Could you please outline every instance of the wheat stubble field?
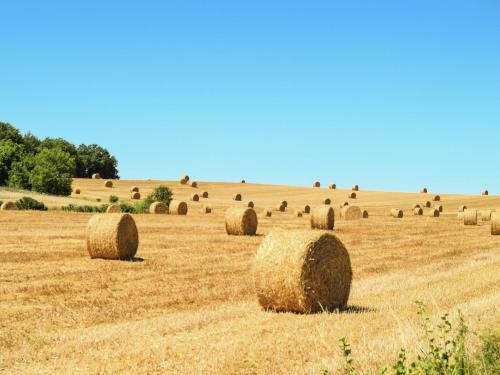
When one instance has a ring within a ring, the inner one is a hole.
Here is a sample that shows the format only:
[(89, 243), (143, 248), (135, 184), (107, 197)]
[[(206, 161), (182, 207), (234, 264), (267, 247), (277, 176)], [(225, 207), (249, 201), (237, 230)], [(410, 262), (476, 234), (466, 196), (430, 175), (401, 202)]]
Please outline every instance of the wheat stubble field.
[[(138, 185), (143, 196), (160, 183), (170, 185), (176, 197), (187, 200), (192, 192), (209, 191), (209, 199), (190, 202), (188, 216), (152, 215), (134, 215), (140, 234), (138, 257), (134, 262), (90, 259), (85, 246), (85, 227), (92, 214), (70, 213), (53, 210), (46, 212), (0, 212), (0, 373), (235, 373), (266, 374), (271, 373), (318, 374), (326, 369), (336, 374), (343, 366), (338, 341), (345, 336), (351, 342), (356, 360), (363, 370), (375, 370), (381, 365), (394, 360), (400, 347), (405, 345), (413, 356), (418, 352), (423, 336), (414, 301), (424, 301), (435, 319), (448, 310), (454, 320), (459, 309), (463, 312), (467, 323), (476, 333), (498, 325), (500, 300), (500, 236), (491, 236), (489, 223), (480, 221), (478, 226), (464, 227), (455, 216), (460, 203), (475, 208), (500, 208), (500, 197), (441, 194), (444, 213), (438, 218), (412, 216), (411, 205), (429, 200), (432, 194), (359, 191), (357, 200), (346, 199), (351, 190), (228, 183), (200, 183), (196, 189), (170, 181), (116, 181), (113, 189), (105, 188), (102, 180), (77, 180), (73, 184), (82, 188), (77, 204), (100, 198), (104, 202), (111, 193), (127, 200), (130, 186)], [(253, 290), (252, 263), (257, 249), (266, 234), (274, 228), (305, 229), (309, 228), (309, 216), (295, 217), (292, 211), (306, 204), (319, 205), (325, 197), (331, 198), (336, 212), (340, 203), (347, 200), (369, 211), (370, 218), (357, 221), (336, 220), (334, 233), (343, 241), (350, 254), (354, 275), (348, 310), (339, 312), (306, 315), (266, 312), (259, 307)], [(258, 236), (227, 236), (224, 227), (224, 209), (233, 204), (243, 204), (252, 199), (259, 217)], [(72, 199), (35, 196), (54, 208)], [(404, 219), (394, 219), (387, 214), (395, 207), (405, 210)], [(287, 213), (276, 212), (274, 208), (280, 199), (288, 200)], [(201, 214), (199, 208), (205, 201), (213, 207), (212, 214)], [(232, 202), (231, 197), (236, 191), (243, 195), (243, 202)], [(273, 216), (265, 219), (261, 210), (273, 207)], [(0, 191), (0, 200), (17, 195), (7, 191)]]

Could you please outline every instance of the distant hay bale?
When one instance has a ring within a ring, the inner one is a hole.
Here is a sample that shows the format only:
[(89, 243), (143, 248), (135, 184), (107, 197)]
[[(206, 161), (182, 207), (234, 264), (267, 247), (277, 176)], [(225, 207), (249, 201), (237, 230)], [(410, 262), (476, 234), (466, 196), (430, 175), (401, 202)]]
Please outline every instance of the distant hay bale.
[(488, 190), (484, 190), (483, 192), (482, 190), (482, 195), (484, 196), (488, 196), (489, 195), (489, 191)]
[(211, 206), (207, 205), (202, 205), (201, 209), (201, 213), (207, 214), (212, 212), (212, 210)]
[(355, 192), (351, 192), (349, 195), (349, 198), (352, 199), (356, 199), (356, 195), (357, 196)]
[(286, 208), (288, 206), (288, 202), (285, 200), (283, 200), (279, 202), (279, 205), (282, 205)]
[(283, 212), (285, 212), (286, 208), (287, 207), (283, 204), (278, 204), (276, 207), (276, 211)]
[(334, 212), (333, 208), (330, 206), (325, 205), (321, 206), (313, 207), (310, 212), (310, 225), (312, 229), (333, 230), (335, 221)]
[(187, 175), (183, 176), (182, 176), (180, 180), (180, 183), (183, 184), (187, 184), (189, 181), (189, 176)]
[(74, 194), (80, 194), (81, 193), (81, 189), (79, 188), (75, 188), (74, 190)]
[(329, 311), (346, 306), (348, 301), (352, 280), (352, 269), (348, 251), (339, 239), (331, 233), (314, 231), (292, 231), (274, 230), (265, 237), (257, 252), (254, 265), (254, 285), (259, 303), (264, 309), (280, 312), (311, 313)]
[(199, 195), (195, 193), (191, 195), (190, 199), (193, 201), (199, 201)]
[(311, 209), (309, 205), (305, 205), (303, 208), (303, 212), (306, 214), (309, 214)]
[(353, 185), (352, 188), (353, 191), (359, 191), (359, 186), (357, 185)]
[(131, 193), (135, 192), (139, 192), (139, 187), (137, 186), (132, 186), (130, 190)]
[(363, 210), (362, 213), (362, 218), (367, 219), (369, 218), (369, 214), (367, 210)]
[(4, 201), (0, 207), (0, 210), (4, 211), (11, 210), (18, 210), (17, 206), (14, 202), (10, 201)]
[(433, 205), (432, 204), (431, 201), (427, 201), (424, 203), (424, 207), (429, 208)]
[(490, 221), (491, 219), (492, 214), (492, 210), (490, 209), (487, 209), (479, 211), (479, 215), (480, 215), (482, 221)]
[(149, 212), (152, 214), (166, 214), (167, 212), (167, 206), (162, 202), (154, 202), (150, 205), (149, 210)]
[(241, 201), (242, 199), (242, 195), (238, 193), (233, 195), (233, 200), (237, 201)]
[(362, 213), (361, 209), (357, 206), (344, 206), (341, 210), (340, 214), (342, 219), (347, 220), (357, 220), (361, 219), (363, 214)]
[(266, 217), (271, 217), (272, 215), (272, 210), (267, 208), (263, 210), (263, 215)]
[(431, 208), (431, 209), (428, 214), (428, 216), (433, 217), (438, 217), (440, 216), (440, 212), (439, 209), (435, 208)]
[(107, 213), (120, 213), (122, 212), (121, 208), (119, 204), (111, 204), (107, 207), (106, 212)]
[(196, 188), (198, 187), (198, 183), (195, 181), (194, 180), (191, 184), (191, 187)]
[(246, 182), (243, 178), (240, 182), (243, 184), (247, 183)]
[(422, 216), (423, 214), (423, 209), (420, 207), (415, 207), (413, 210), (413, 214), (417, 216)]
[(93, 173), (91, 177), (93, 179), (100, 179), (101, 177), (99, 173)]
[(415, 210), (417, 208), (421, 208), (421, 205), (419, 204), (413, 204), (412, 209)]
[(323, 201), (324, 204), (326, 205), (330, 205), (331, 203), (331, 199), (329, 198), (325, 198)]
[(86, 231), (87, 245), (87, 249), (91, 258), (118, 259), (129, 259), (134, 257), (137, 251), (139, 240), (139, 236), (135, 222), (131, 215), (127, 214), (113, 214), (105, 215), (99, 214), (95, 215), (89, 220)]
[(464, 212), (467, 208), (468, 207), (464, 205), (460, 205), (458, 208), (458, 212)]
[(258, 222), (257, 216), (254, 209), (246, 207), (231, 207), (226, 211), (225, 218), (225, 225), (227, 234), (232, 235), (255, 235), (257, 230)]
[(464, 225), (477, 225), (478, 219), (477, 221), (478, 216), (477, 211), (476, 209), (468, 209), (464, 211), (463, 220), (464, 218)]
[(424, 187), (420, 189), (420, 193), (428, 193), (428, 189), (425, 187)]
[(254, 206), (255, 206), (253, 201), (249, 201), (247, 204), (247, 207), (254, 208)]
[(494, 235), (500, 235), (500, 212), (493, 212), (491, 218), (491, 234)]
[(315, 188), (319, 188), (321, 185), (319, 181), (315, 181), (313, 184), (314, 189)]
[(395, 208), (392, 208), (390, 212), (392, 217), (397, 218), (403, 218), (404, 215), (403, 210)]
[(131, 193), (131, 199), (135, 200), (139, 200), (141, 196), (142, 195), (138, 192), (135, 192)]
[(334, 183), (329, 185), (329, 189), (336, 189), (336, 184)]
[(202, 192), (201, 197), (204, 198), (208, 198), (209, 196), (208, 192), (207, 191), (203, 191), (205, 192)]
[(339, 206), (342, 210), (343, 207), (348, 206), (349, 206), (349, 202), (345, 201)]
[(303, 216), (303, 212), (300, 210), (295, 210), (294, 213), (294, 215), (298, 217), (302, 217)]
[(172, 200), (169, 205), (169, 214), (174, 215), (186, 215), (188, 211), (188, 207), (187, 203), (183, 201), (173, 200)]
[(435, 207), (440, 213), (442, 213), (444, 208), (443, 207), (442, 205), (439, 205)]
[(441, 199), (440, 195), (434, 195), (432, 199), (434, 201), (440, 201)]
[(107, 180), (105, 183), (105, 187), (109, 188), (113, 187), (113, 182), (111, 180)]

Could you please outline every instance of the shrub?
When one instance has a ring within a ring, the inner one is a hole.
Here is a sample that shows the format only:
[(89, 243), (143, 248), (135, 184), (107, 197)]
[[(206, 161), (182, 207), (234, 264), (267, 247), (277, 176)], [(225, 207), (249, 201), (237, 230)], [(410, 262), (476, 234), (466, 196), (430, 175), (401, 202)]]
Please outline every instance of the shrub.
[(19, 210), (32, 210), (47, 211), (48, 209), (46, 205), (42, 202), (36, 200), (30, 197), (23, 197), (16, 202), (16, 205)]
[(34, 158), (34, 167), (30, 174), (29, 182), (32, 186), (33, 190), (44, 193), (59, 195), (71, 195), (71, 189), (72, 177), (75, 167), (75, 161), (69, 153), (65, 152), (58, 148), (51, 149), (42, 149)]
[(63, 211), (74, 212), (89, 212), (102, 213), (106, 212), (106, 210), (108, 206), (109, 205), (105, 204), (99, 206), (85, 205), (80, 206), (78, 205), (70, 204), (66, 206), (61, 207)]
[(150, 195), (146, 197), (144, 201), (144, 205), (146, 206), (146, 210), (148, 210), (151, 203), (156, 202), (160, 202), (164, 203), (167, 207), (169, 206), (172, 199), (173, 193), (167, 186), (161, 185), (157, 187), (156, 187)]
[(120, 200), (119, 199), (118, 197), (114, 195), (110, 195), (109, 198), (109, 202), (112, 203), (116, 203)]

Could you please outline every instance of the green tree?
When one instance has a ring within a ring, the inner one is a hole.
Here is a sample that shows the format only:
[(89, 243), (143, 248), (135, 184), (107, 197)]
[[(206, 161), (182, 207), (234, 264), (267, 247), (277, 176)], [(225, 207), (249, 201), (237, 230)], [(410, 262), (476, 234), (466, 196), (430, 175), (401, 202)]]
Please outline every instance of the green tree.
[(29, 176), (29, 182), (32, 186), (32, 189), (39, 192), (60, 195), (71, 195), (71, 189), (72, 178), (75, 168), (75, 159), (69, 153), (64, 151), (59, 148), (43, 148), (34, 158), (34, 167)]
[(5, 122), (0, 122), (0, 141), (6, 140), (10, 140), (14, 143), (18, 144), (22, 144), (23, 140), (19, 130), (10, 124)]
[(24, 135), (23, 136), (23, 141), (25, 152), (28, 154), (34, 154), (38, 153), (40, 146), (41, 142), (36, 136), (29, 132)]
[(39, 150), (41, 150), (45, 148), (53, 149), (54, 148), (58, 148), (76, 158), (77, 154), (77, 150), (75, 146), (71, 143), (61, 138), (51, 138), (47, 137), (40, 142), (39, 146)]
[(32, 186), (29, 180), (30, 174), (33, 169), (35, 165), (35, 156), (31, 154), (25, 154), (21, 159), (12, 163), (8, 179), (8, 185), (11, 187), (21, 189), (31, 190)]
[(24, 153), (22, 144), (15, 143), (10, 139), (5, 139), (0, 141), (0, 185), (5, 185), (7, 181), (10, 169), (12, 164), (17, 161), (22, 157), (23, 151)]
[(111, 155), (108, 150), (96, 144), (86, 145), (82, 144), (77, 149), (77, 154), (76, 161), (77, 165), (76, 172), (76, 177), (89, 178), (94, 173), (99, 173), (102, 178), (111, 179), (118, 179), (119, 177), (117, 167), (117, 161), (115, 157)]

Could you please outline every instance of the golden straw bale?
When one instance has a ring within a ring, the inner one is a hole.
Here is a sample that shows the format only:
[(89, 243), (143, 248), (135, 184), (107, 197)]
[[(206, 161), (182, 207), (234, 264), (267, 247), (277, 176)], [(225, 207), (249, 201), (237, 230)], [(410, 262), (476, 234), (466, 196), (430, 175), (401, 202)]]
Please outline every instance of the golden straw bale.
[(363, 214), (362, 213), (361, 209), (357, 206), (344, 206), (341, 210), (341, 217), (345, 220), (357, 220), (361, 219)]
[(488, 196), (489, 195), (489, 191), (488, 190), (484, 190), (483, 192), (482, 190), (482, 195), (484, 196)]
[(12, 201), (4, 201), (0, 207), (0, 210), (4, 211), (11, 210), (18, 210), (17, 205)]
[(246, 182), (243, 178), (240, 182), (243, 184), (247, 183)]
[(357, 196), (355, 192), (352, 192), (350, 193), (348, 198), (352, 199), (356, 199), (356, 195)]
[(477, 225), (478, 219), (477, 221), (478, 216), (477, 211), (476, 209), (468, 209), (464, 211), (464, 225)]
[(286, 208), (288, 206), (288, 202), (285, 200), (283, 200), (279, 202), (279, 205), (282, 205)]
[(365, 219), (369, 218), (369, 214), (367, 210), (363, 210), (362, 214), (362, 218), (366, 218)]
[(255, 211), (251, 208), (245, 207), (231, 207), (226, 211), (225, 218), (225, 225), (227, 234), (232, 235), (255, 235), (257, 230), (258, 222), (257, 216)]
[(120, 213), (122, 212), (121, 208), (119, 204), (111, 204), (107, 206), (106, 213)]
[(464, 212), (467, 208), (468, 207), (464, 205), (460, 205), (458, 209), (458, 212)]
[(421, 208), (421, 205), (419, 204), (413, 204), (412, 207), (413, 211), (414, 210), (417, 208)]
[(203, 213), (207, 214), (212, 212), (212, 210), (211, 206), (207, 205), (203, 204), (205, 205), (202, 205), (201, 209), (201, 213)]
[(303, 212), (300, 210), (295, 210), (294, 213), (294, 215), (298, 217), (302, 217), (303, 216)]
[(242, 199), (242, 195), (238, 193), (233, 195), (233, 200), (237, 201), (241, 201)]
[(254, 208), (254, 206), (255, 206), (253, 201), (249, 201), (247, 204), (247, 207)]
[(329, 198), (325, 198), (323, 201), (324, 204), (326, 205), (330, 205), (331, 203), (331, 199)]
[(199, 201), (199, 195), (195, 193), (191, 195), (190, 199), (193, 201)]
[(198, 187), (198, 183), (195, 181), (194, 180), (191, 184), (191, 187), (196, 188)]
[(263, 215), (266, 217), (271, 217), (272, 215), (272, 210), (267, 208), (263, 210)]
[(137, 186), (132, 186), (130, 190), (131, 193), (135, 192), (139, 192), (139, 187)]
[(285, 231), (277, 229), (273, 231), (264, 238), (257, 252), (254, 267), (254, 285), (259, 303), (264, 309), (282, 312), (311, 313), (329, 311), (346, 306), (348, 301), (352, 280), (352, 269), (348, 251), (339, 239), (331, 233), (318, 231)]
[(135, 222), (131, 215), (127, 214), (115, 213), (105, 215), (99, 214), (95, 215), (89, 220), (86, 231), (87, 245), (87, 249), (91, 258), (118, 259), (129, 259), (134, 257), (137, 251), (139, 240), (139, 236)]
[(500, 212), (492, 212), (491, 221), (491, 234), (494, 235), (500, 235)]
[(433, 205), (432, 204), (431, 201), (427, 201), (424, 203), (424, 207), (429, 208)]
[(329, 189), (336, 189), (336, 184), (334, 183), (329, 185)]
[(340, 205), (340, 209), (341, 208), (345, 206), (349, 206), (349, 202), (345, 201)]
[(440, 216), (440, 212), (439, 209), (435, 208), (431, 208), (431, 209), (428, 214), (428, 216), (433, 217), (438, 217)]
[(186, 215), (188, 211), (188, 207), (187, 203), (183, 201), (173, 200), (172, 200), (169, 205), (169, 214), (174, 215)]
[(189, 176), (187, 175), (183, 176), (182, 176), (180, 180), (180, 183), (183, 184), (187, 184), (189, 181)]
[(74, 190), (74, 194), (80, 194), (81, 193), (81, 189), (79, 188), (75, 188)]
[(131, 199), (135, 200), (139, 200), (141, 196), (142, 195), (138, 192), (135, 192), (131, 193)]
[(441, 199), (440, 195), (434, 195), (432, 199), (434, 201), (440, 201)]
[(353, 191), (359, 191), (359, 186), (357, 185), (353, 185), (352, 188)]
[(481, 215), (481, 220), (484, 221), (490, 221), (491, 219), (492, 214), (492, 210), (490, 209), (485, 209), (480, 211), (479, 212), (480, 217)]
[(417, 216), (422, 216), (423, 214), (423, 209), (420, 207), (415, 207), (413, 210), (413, 214)]
[(204, 198), (208, 198), (209, 196), (208, 192), (207, 191), (203, 191), (205, 192), (202, 192), (201, 197)]
[(282, 204), (278, 204), (276, 207), (276, 211), (285, 212), (286, 208), (286, 206)]
[(303, 208), (303, 212), (306, 214), (309, 214), (311, 209), (309, 205), (305, 205)]
[(404, 212), (403, 214), (403, 210), (395, 208), (393, 210), (392, 208), (390, 212), (392, 217), (397, 218), (403, 218)]
[(310, 224), (312, 229), (333, 230), (335, 221), (334, 211), (332, 207), (327, 205), (313, 207), (310, 212)]
[(167, 206), (162, 202), (154, 202), (150, 205), (149, 210), (149, 212), (152, 214), (166, 214), (167, 212)]
[(427, 193), (428, 191), (429, 190), (425, 187), (424, 187), (420, 189), (420, 193)]
[(110, 188), (114, 187), (113, 186), (113, 182), (111, 180), (107, 180), (105, 183), (105, 187)]
[(93, 173), (91, 177), (93, 179), (100, 179), (101, 177), (99, 173)]
[(444, 209), (443, 206), (444, 205), (439, 205), (434, 207), (439, 210), (440, 213), (442, 213)]
[(321, 185), (319, 181), (315, 181), (313, 184), (314, 189), (315, 188), (319, 188)]

